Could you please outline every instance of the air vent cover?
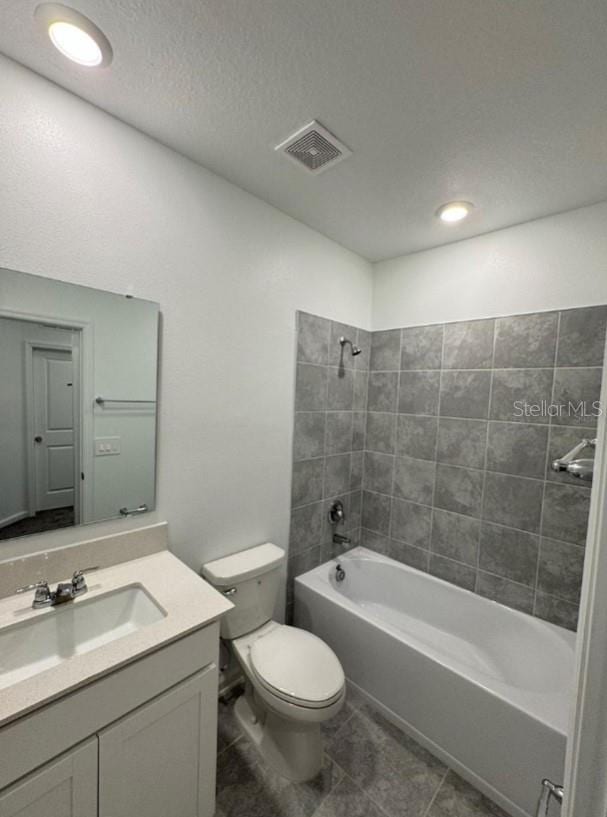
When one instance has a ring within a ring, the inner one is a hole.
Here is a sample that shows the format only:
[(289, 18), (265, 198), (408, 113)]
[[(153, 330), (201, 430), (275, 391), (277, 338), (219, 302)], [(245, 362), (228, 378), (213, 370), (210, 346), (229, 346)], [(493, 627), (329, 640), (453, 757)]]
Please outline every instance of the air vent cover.
[(331, 167), (351, 154), (349, 149), (317, 121), (312, 121), (275, 147), (275, 151), (281, 151), (290, 159), (313, 174), (318, 174)]

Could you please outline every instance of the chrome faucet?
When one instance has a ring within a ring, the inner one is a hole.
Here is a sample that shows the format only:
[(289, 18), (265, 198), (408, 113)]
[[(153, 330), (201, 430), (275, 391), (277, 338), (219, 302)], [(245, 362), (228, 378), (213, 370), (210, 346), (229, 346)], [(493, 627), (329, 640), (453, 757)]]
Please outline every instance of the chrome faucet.
[(88, 588), (84, 573), (99, 569), (98, 566), (75, 570), (70, 582), (60, 582), (54, 591), (51, 590), (47, 581), (43, 580), (18, 588), (15, 593), (24, 593), (35, 589), (35, 593), (32, 605), (32, 609), (39, 609), (45, 607), (56, 606), (71, 601), (75, 598), (87, 592)]
[[(335, 500), (329, 509), (328, 516), (330, 524), (335, 528), (340, 524), (345, 523), (345, 513), (343, 504), (341, 500)], [(338, 533), (335, 529), (332, 538), (333, 543), (340, 545), (351, 544), (351, 539), (347, 536)]]

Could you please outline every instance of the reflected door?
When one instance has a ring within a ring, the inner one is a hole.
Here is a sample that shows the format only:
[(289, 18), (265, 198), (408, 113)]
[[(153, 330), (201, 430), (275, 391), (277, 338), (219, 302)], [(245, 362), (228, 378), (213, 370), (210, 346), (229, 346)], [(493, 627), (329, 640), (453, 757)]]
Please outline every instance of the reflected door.
[(74, 434), (73, 360), (69, 350), (33, 349), (33, 389), (35, 433), (34, 440), (35, 457), (36, 511), (74, 506), (75, 465)]

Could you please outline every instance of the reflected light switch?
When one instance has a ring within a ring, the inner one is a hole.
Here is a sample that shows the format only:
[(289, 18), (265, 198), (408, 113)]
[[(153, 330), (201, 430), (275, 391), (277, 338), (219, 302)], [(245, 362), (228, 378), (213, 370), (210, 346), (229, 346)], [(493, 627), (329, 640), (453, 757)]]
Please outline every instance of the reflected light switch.
[(104, 437), (95, 439), (95, 456), (104, 456), (119, 455), (121, 452), (120, 443), (121, 441), (120, 437)]

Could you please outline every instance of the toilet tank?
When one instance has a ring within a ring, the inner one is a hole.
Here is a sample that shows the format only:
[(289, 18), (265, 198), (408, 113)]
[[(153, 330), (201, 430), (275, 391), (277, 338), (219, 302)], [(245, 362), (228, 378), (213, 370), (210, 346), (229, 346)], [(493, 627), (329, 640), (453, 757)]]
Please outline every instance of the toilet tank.
[(282, 565), (286, 553), (274, 544), (266, 543), (205, 564), (201, 571), (203, 577), (220, 592), (224, 593), (235, 606), (221, 619), (221, 636), (229, 640), (234, 639), (253, 631), (272, 619), (280, 586)]

